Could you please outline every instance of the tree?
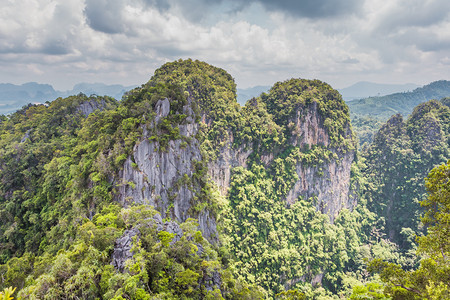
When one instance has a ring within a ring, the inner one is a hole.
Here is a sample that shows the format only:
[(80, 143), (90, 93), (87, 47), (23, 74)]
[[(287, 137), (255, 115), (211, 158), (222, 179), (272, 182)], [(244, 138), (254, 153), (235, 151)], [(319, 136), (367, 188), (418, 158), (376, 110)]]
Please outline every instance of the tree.
[(17, 288), (15, 288), (10, 287), (5, 289), (1, 292), (0, 293), (0, 300), (12, 300), (15, 298), (13, 297), (12, 296), (16, 289)]
[(372, 261), (369, 266), (369, 270), (380, 273), (380, 276), (386, 285), (384, 293), (395, 299), (450, 299), (450, 243), (448, 242), (450, 239), (450, 160), (445, 164), (441, 165), (433, 169), (425, 180), (425, 184), (429, 194), (426, 200), (422, 201), (421, 204), (426, 210), (422, 222), (428, 226), (428, 233), (424, 236), (416, 238), (419, 245), (417, 254), (421, 254), (423, 258), (418, 269), (413, 271), (406, 271), (396, 264), (384, 262), (380, 259)]

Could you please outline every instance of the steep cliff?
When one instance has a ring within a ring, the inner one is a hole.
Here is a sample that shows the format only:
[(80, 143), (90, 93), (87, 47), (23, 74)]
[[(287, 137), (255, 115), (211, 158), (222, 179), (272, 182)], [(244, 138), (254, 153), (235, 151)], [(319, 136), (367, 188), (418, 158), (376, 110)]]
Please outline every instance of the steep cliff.
[[(368, 224), (364, 209), (355, 209), (356, 201), (350, 188), (351, 169), (355, 155), (355, 143), (346, 106), (339, 94), (328, 85), (317, 80), (293, 79), (275, 84), (269, 92), (251, 100), (242, 108), (236, 103), (236, 87), (232, 77), (223, 70), (198, 61), (181, 60), (163, 65), (147, 83), (127, 93), (119, 104), (104, 98), (83, 97), (83, 101), (56, 100), (48, 109), (42, 106), (5, 118), (0, 125), (3, 139), (1, 179), (0, 184), (0, 214), (7, 222), (1, 226), (2, 239), (1, 260), (13, 266), (21, 264), (34, 266), (23, 272), (28, 276), (16, 280), (11, 267), (0, 265), (1, 284), (18, 286), (24, 299), (49, 295), (56, 299), (66, 295), (73, 298), (144, 298), (150, 295), (177, 298), (225, 297), (230, 299), (271, 297), (285, 289), (304, 287), (307, 291), (320, 284), (337, 294), (346, 273), (362, 266), (352, 260), (366, 235), (355, 234)], [(21, 252), (45, 253), (45, 263), (56, 267), (42, 270), (32, 257)], [(50, 122), (40, 124), (38, 116), (53, 117), (43, 112), (58, 106), (62, 112)], [(30, 126), (27, 117), (41, 125), (37, 127)], [(38, 136), (45, 136), (47, 143), (38, 142)], [(12, 128), (17, 129), (17, 135), (6, 134)], [(33, 178), (31, 189), (25, 182)], [(52, 154), (45, 159), (40, 153)], [(71, 113), (63, 115), (67, 106)]]
[(385, 219), (386, 233), (389, 238), (403, 246), (408, 247), (407, 237), (401, 232), (412, 229), (415, 233), (420, 231), (419, 216), (422, 211), (419, 204), (425, 193), (423, 180), (431, 169), (435, 166), (446, 161), (450, 156), (448, 141), (450, 134), (449, 125), (450, 109), (437, 101), (433, 100), (417, 106), (409, 118), (405, 121), (401, 115), (392, 116), (376, 135), (373, 143), (364, 154), (367, 166), (364, 171), (368, 176), (369, 185), (365, 195), (369, 200), (369, 208)]
[[(153, 100), (155, 113), (143, 128), (142, 134), (129, 157), (125, 161), (118, 180), (117, 200), (124, 205), (137, 204), (151, 204), (164, 216), (181, 223), (192, 217), (198, 219), (200, 230), (209, 241), (227, 247), (238, 261), (247, 261), (242, 254), (249, 245), (239, 240), (245, 237), (250, 223), (259, 224), (255, 219), (281, 227), (280, 219), (313, 210), (327, 215), (327, 219), (333, 223), (342, 209), (353, 209), (357, 202), (350, 189), (351, 168), (355, 154), (355, 140), (351, 129), (347, 107), (338, 93), (324, 82), (295, 79), (275, 84), (269, 92), (247, 102), (246, 106), (240, 110), (236, 105), (232, 79), (223, 71), (199, 62), (179, 61), (163, 66), (148, 83), (130, 94), (130, 98), (137, 103), (142, 99), (146, 89), (171, 84), (178, 86), (186, 98), (184, 102), (178, 99)], [(290, 286), (289, 282), (310, 282), (317, 285), (330, 269), (320, 264), (313, 268), (305, 262), (291, 275), (274, 271), (275, 281)], [(259, 283), (268, 275), (257, 267), (250, 270), (240, 264), (235, 267), (245, 273), (261, 276), (255, 283)], [(274, 233), (266, 229), (258, 240), (269, 244)], [(253, 185), (260, 186), (259, 181), (267, 186), (260, 191), (266, 196), (258, 196), (258, 187), (253, 195), (248, 193)], [(296, 239), (287, 242), (299, 248), (306, 247)], [(257, 257), (264, 254), (250, 250), (248, 254)], [(236, 237), (230, 245), (227, 236)], [(207, 188), (209, 193), (200, 193)], [(222, 219), (218, 228), (217, 219)], [(256, 265), (264, 265), (264, 260)]]
[(300, 196), (306, 199), (313, 199), (316, 207), (321, 212), (329, 215), (331, 222), (343, 208), (352, 209), (356, 203), (356, 199), (350, 194), (350, 170), (355, 154), (355, 139), (352, 132), (347, 107), (338, 93), (329, 86), (319, 81), (297, 80), (293, 79), (282, 83), (277, 83), (263, 99), (267, 103), (269, 110), (273, 115), (275, 120), (280, 126), (284, 126), (288, 144), (298, 149), (299, 153), (299, 159), (295, 166), (298, 179), (286, 196), (286, 201), (290, 204), (294, 203)]
[[(200, 231), (213, 243), (218, 241), (218, 234), (216, 226), (217, 208), (216, 201), (209, 190), (213, 188), (211, 180), (215, 181), (226, 190), (230, 175), (228, 162), (220, 169), (207, 167), (221, 161), (215, 158), (218, 152), (225, 153), (224, 149), (217, 151), (219, 144), (226, 144), (228, 139), (232, 134), (223, 122), (227, 120), (232, 121), (231, 113), (238, 113), (238, 106), (235, 100), (235, 85), (231, 77), (225, 71), (197, 61), (186, 60), (167, 64), (160, 68), (146, 85), (129, 93), (126, 101), (138, 102), (145, 99), (147, 90), (163, 85), (173, 85), (180, 89), (182, 95), (176, 99), (153, 100), (155, 114), (149, 122), (144, 126), (142, 135), (134, 147), (132, 153), (125, 162), (119, 176), (117, 199), (124, 205), (133, 204), (147, 204), (152, 205), (159, 210), (162, 216), (181, 222), (193, 217), (198, 219)], [(235, 154), (228, 153), (227, 159), (235, 161)]]
[[(356, 204), (357, 199), (350, 195), (350, 172), (355, 153), (353, 146), (351, 127), (349, 121), (345, 124), (343, 136), (349, 144), (339, 147), (331, 146), (330, 139), (330, 134), (324, 124), (325, 118), (319, 111), (317, 102), (314, 102), (304, 107), (299, 107), (294, 115), (289, 118), (289, 124), (294, 124), (289, 128), (291, 129), (289, 143), (293, 146), (299, 148), (302, 152), (300, 156), (302, 158), (296, 165), (296, 172), (299, 178), (287, 195), (285, 200), (290, 204), (294, 203), (300, 196), (306, 199), (313, 199), (317, 210), (329, 216), (332, 222), (343, 208), (352, 209)], [(314, 160), (308, 160), (310, 151), (317, 152), (319, 156), (315, 157)], [(338, 98), (329, 101), (339, 101)]]
[(187, 104), (183, 106), (180, 113), (174, 112), (172, 117), (181, 117), (182, 121), (178, 124), (172, 123), (177, 129), (178, 135), (167, 141), (157, 140), (166, 134), (163, 124), (168, 121), (168, 117), (171, 110), (170, 100), (166, 98), (157, 102), (155, 108), (156, 115), (153, 122), (149, 124), (149, 128), (144, 128), (142, 135), (134, 147), (132, 154), (127, 159), (119, 175), (119, 188), (117, 196), (119, 202), (125, 206), (132, 204), (142, 204), (151, 205), (158, 209), (164, 218), (168, 217), (179, 222), (184, 222), (190, 217), (196, 217), (200, 223), (200, 228), (205, 236), (211, 239), (217, 237), (216, 225), (214, 217), (210, 216), (210, 212), (204, 209), (198, 198), (202, 187), (193, 178), (199, 174), (195, 172), (201, 172), (201, 165), (202, 157), (197, 136), (199, 124), (195, 121), (196, 117), (192, 106), (192, 99), (188, 98)]

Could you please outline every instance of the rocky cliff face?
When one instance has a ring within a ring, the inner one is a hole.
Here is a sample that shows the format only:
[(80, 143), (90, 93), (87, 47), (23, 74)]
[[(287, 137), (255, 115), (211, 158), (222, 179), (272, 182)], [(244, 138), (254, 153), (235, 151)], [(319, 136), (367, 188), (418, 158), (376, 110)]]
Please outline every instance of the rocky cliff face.
[(307, 145), (321, 145), (328, 148), (329, 142), (329, 136), (324, 125), (324, 119), (318, 111), (318, 107), (317, 102), (313, 102), (313, 103), (306, 107), (302, 107), (298, 108), (293, 117), (289, 118), (289, 123), (293, 124), (292, 129), (292, 135), (290, 139), (290, 144), (301, 148)]
[(87, 101), (85, 101), (78, 105), (77, 109), (76, 109), (78, 113), (80, 113), (85, 117), (89, 116), (89, 115), (97, 109), (101, 111), (107, 107), (107, 102), (103, 99), (98, 100), (94, 98), (91, 98)]
[[(286, 201), (290, 204), (294, 203), (299, 196), (305, 199), (312, 199), (318, 211), (328, 215), (332, 223), (335, 218), (342, 209), (352, 209), (356, 204), (356, 198), (350, 195), (350, 172), (352, 163), (354, 159), (355, 151), (353, 150), (342, 151), (330, 146), (330, 137), (324, 125), (324, 117), (319, 113), (317, 103), (315, 102), (305, 107), (300, 107), (293, 116), (289, 119), (289, 123), (293, 124), (291, 128), (292, 134), (289, 141), (292, 146), (300, 147), (300, 149), (318, 147), (321, 149), (330, 151), (328, 158), (313, 164), (297, 163), (296, 170), (299, 179), (295, 184), (286, 197)], [(345, 138), (350, 139), (352, 134), (349, 123), (345, 129)]]
[[(330, 138), (324, 123), (324, 118), (319, 112), (317, 103), (314, 102), (307, 106), (299, 107), (289, 120), (291, 134), (289, 139), (288, 144), (300, 149), (307, 147), (311, 148), (317, 146), (330, 151), (329, 159), (317, 164), (306, 164), (301, 161), (296, 165), (296, 172), (299, 179), (286, 196), (287, 203), (292, 204), (300, 197), (314, 201), (317, 210), (329, 216), (332, 222), (341, 210), (345, 208), (350, 210), (356, 205), (357, 199), (350, 192), (350, 170), (355, 154), (354, 150), (343, 151), (336, 148), (330, 147)], [(253, 148), (243, 145), (232, 147), (233, 136), (230, 132), (230, 141), (220, 150), (216, 160), (211, 162), (208, 167), (208, 172), (211, 178), (217, 185), (222, 195), (226, 195), (230, 182), (232, 169), (239, 166), (247, 168), (249, 156), (254, 152)], [(278, 150), (273, 148), (273, 152), (261, 154), (260, 161), (268, 167), (275, 157), (274, 151)], [(352, 133), (348, 123), (345, 131), (347, 139), (352, 139)]]
[(300, 195), (305, 199), (312, 199), (318, 211), (328, 215), (332, 223), (340, 211), (345, 208), (350, 210), (356, 205), (357, 199), (350, 196), (350, 170), (354, 155), (353, 151), (343, 154), (337, 159), (333, 159), (319, 166), (307, 166), (300, 164), (296, 164), (296, 169), (299, 179), (295, 184), (286, 197), (286, 201), (290, 204), (294, 203)]
[(163, 149), (160, 141), (150, 139), (152, 135), (164, 135), (156, 128), (170, 113), (170, 101), (166, 99), (157, 102), (155, 109), (156, 115), (154, 120), (149, 129), (144, 128), (142, 137), (134, 148), (133, 153), (125, 162), (120, 175), (118, 201), (125, 206), (132, 203), (152, 205), (159, 210), (163, 218), (169, 217), (179, 222), (183, 222), (190, 217), (197, 217), (202, 231), (206, 237), (211, 238), (216, 235), (216, 224), (215, 220), (208, 211), (201, 211), (198, 215), (194, 215), (192, 210), (195, 203), (197, 187), (191, 183), (196, 169), (196, 163), (203, 160), (196, 135), (198, 131), (198, 125), (195, 121), (195, 116), (191, 106), (191, 98), (184, 107), (182, 112), (186, 117), (182, 124), (177, 124), (181, 138), (168, 141), (167, 149)]
[(364, 172), (373, 176), (368, 177), (369, 183), (373, 188), (367, 191), (368, 207), (386, 220), (386, 233), (390, 240), (402, 245), (409, 245), (402, 232), (404, 228), (411, 229), (417, 232), (421, 231), (417, 216), (423, 213), (419, 203), (426, 191), (423, 180), (433, 167), (446, 161), (450, 154), (448, 143), (448, 138), (450, 134), (448, 127), (450, 112), (448, 108), (435, 100), (431, 100), (416, 107), (410, 117), (406, 120), (399, 114), (393, 116), (380, 128), (375, 137), (374, 141), (364, 154), (367, 167)]
[[(216, 160), (212, 161), (208, 164), (208, 174), (212, 180), (217, 186), (219, 190), (222, 195), (226, 195), (229, 187), (230, 186), (231, 174), (232, 169), (239, 166), (247, 168), (247, 160), (249, 156), (253, 151), (253, 149), (245, 149), (244, 146), (239, 147), (235, 148), (232, 145), (232, 141), (228, 141), (224, 147), (220, 150)], [(232, 133), (230, 136), (232, 137)]]
[[(293, 204), (300, 196), (315, 202), (316, 209), (329, 215), (332, 222), (342, 208), (352, 209), (357, 201), (350, 196), (350, 169), (354, 156), (354, 148), (335, 145), (337, 139), (353, 141), (350, 122), (336, 121), (341, 128), (331, 137), (330, 120), (339, 119), (341, 115), (348, 120), (348, 112), (341, 98), (329, 91), (323, 92), (319, 89), (332, 89), (320, 82), (313, 82), (312, 86), (306, 81), (299, 81), (301, 97), (308, 93), (308, 99), (321, 98), (331, 98), (319, 101), (311, 100), (295, 103), (289, 103), (285, 106), (276, 107), (268, 100), (267, 105), (255, 100), (252, 109), (264, 117), (249, 135), (254, 135), (249, 143), (240, 144), (234, 142), (240, 130), (246, 130), (247, 124), (251, 124), (254, 116), (237, 111), (227, 114), (227, 104), (221, 104), (218, 97), (204, 94), (205, 88), (196, 81), (194, 87), (186, 87), (191, 95), (179, 114), (185, 115), (186, 119), (177, 125), (181, 138), (170, 139), (162, 152), (161, 143), (156, 137), (164, 135), (159, 126), (171, 113), (171, 103), (169, 99), (159, 100), (155, 107), (156, 116), (149, 128), (144, 128), (142, 137), (135, 147), (133, 153), (125, 162), (120, 177), (118, 199), (124, 205), (132, 203), (149, 204), (155, 206), (164, 218), (169, 217), (181, 223), (190, 217), (196, 217), (205, 236), (209, 238), (217, 236), (215, 218), (209, 208), (194, 212), (198, 197), (197, 191), (203, 188), (190, 182), (196, 171), (196, 163), (203, 161), (201, 141), (197, 138), (201, 125), (194, 120), (199, 119), (207, 133), (206, 140), (212, 136), (219, 140), (207, 141), (216, 148), (215, 158), (207, 162), (207, 170), (208, 178), (213, 181), (221, 194), (226, 197), (230, 185), (233, 167), (246, 167), (256, 156), (268, 168), (287, 146), (297, 148), (301, 157), (307, 149), (318, 148), (326, 152), (326, 157), (315, 157), (313, 163), (306, 163), (300, 157), (295, 168), (298, 178), (285, 198), (288, 204)], [(264, 131), (264, 126), (285, 128), (287, 139), (285, 145), (273, 147), (265, 145), (263, 153), (253, 146), (263, 143), (260, 131)], [(289, 99), (298, 99), (295, 90), (291, 96), (286, 91), (280, 96)], [(196, 118), (193, 107), (195, 104), (201, 108), (200, 117)], [(207, 135), (215, 129), (223, 134)], [(229, 129), (222, 124), (227, 122), (234, 124)], [(282, 110), (290, 111), (288, 118)], [(273, 124), (269, 125), (264, 122), (269, 119)], [(330, 111), (331, 118), (325, 114)], [(211, 99), (219, 102), (215, 104)], [(204, 98), (208, 101), (206, 106)], [(239, 125), (242, 121), (245, 125)]]

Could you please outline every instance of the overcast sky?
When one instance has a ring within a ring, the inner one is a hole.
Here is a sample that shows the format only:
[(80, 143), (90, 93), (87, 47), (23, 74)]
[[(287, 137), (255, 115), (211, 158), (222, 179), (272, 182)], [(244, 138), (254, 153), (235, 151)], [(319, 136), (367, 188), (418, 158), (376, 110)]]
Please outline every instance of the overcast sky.
[(383, 83), (410, 83), (425, 84), (435, 80), (450, 79), (450, 0), (228, 0), (0, 0), (0, 81), (18, 84), (30, 81), (52, 84), (56, 89), (65, 90), (80, 82), (101, 82), (109, 84), (139, 85), (149, 80), (155, 69), (166, 62), (182, 58), (198, 59), (225, 69), (235, 78), (238, 87), (243, 88), (259, 85), (271, 85), (275, 82), (293, 77), (323, 80), (340, 89), (362, 80)]

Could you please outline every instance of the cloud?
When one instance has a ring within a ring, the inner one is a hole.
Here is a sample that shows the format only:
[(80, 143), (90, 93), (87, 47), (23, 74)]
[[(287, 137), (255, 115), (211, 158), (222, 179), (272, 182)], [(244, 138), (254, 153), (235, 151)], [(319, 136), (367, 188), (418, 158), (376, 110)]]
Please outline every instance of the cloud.
[(70, 53), (71, 50), (69, 46), (67, 45), (65, 40), (51, 40), (47, 41), (40, 47), (39, 52), (44, 54), (55, 55), (64, 55)]
[(398, 0), (386, 2), (389, 4), (374, 9), (379, 11), (376, 14), (376, 24), (375, 29), (385, 33), (393, 32), (412, 27), (421, 28), (428, 27), (446, 20), (447, 22), (449, 21), (450, 1), (434, 0), (425, 1), (421, 0)]
[(276, 1), (268, 0), (255, 0), (265, 6), (269, 10), (277, 10), (293, 16), (315, 19), (333, 17), (357, 13), (362, 6), (363, 1), (357, 0), (338, 1), (334, 0), (280, 0)]
[(411, 76), (419, 73), (410, 71), (420, 68), (427, 71), (434, 65), (433, 74), (450, 74), (446, 70), (450, 48), (450, 2), (443, 0), (416, 1), (394, 0), (337, 1), (333, 0), (270, 1), (266, 0), (184, 0), (54, 0), (24, 0), (20, 1), (7, 1), (0, 11), (0, 66), (6, 75), (0, 76), (0, 81), (8, 76), (34, 76), (36, 69), (61, 82), (76, 79), (132, 84), (140, 84), (147, 80), (155, 69), (165, 62), (188, 57), (203, 60), (228, 70), (244, 86), (260, 84), (265, 85), (292, 77), (318, 78), (326, 81), (339, 82), (353, 78), (369, 80), (380, 75), (380, 81), (397, 76), (409, 76), (404, 81), (415, 81)]
[(348, 58), (344, 60), (343, 59), (342, 63), (347, 64), (356, 64), (360, 62), (358, 59), (352, 58)]
[(119, 33), (123, 32), (124, 28), (123, 24), (122, 13), (124, 9), (124, 2), (120, 0), (86, 0), (86, 6), (84, 10), (87, 22), (92, 29), (105, 33), (112, 34)]

